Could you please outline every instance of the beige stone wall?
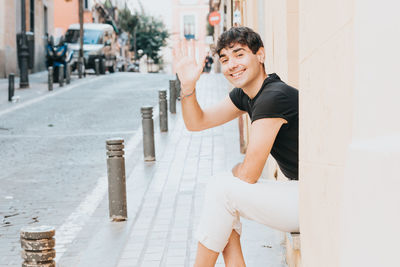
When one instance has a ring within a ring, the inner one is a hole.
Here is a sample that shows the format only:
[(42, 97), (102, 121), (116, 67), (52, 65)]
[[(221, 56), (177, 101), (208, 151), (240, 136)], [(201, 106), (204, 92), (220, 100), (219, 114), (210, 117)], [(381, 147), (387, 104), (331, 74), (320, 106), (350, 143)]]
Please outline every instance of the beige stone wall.
[(35, 65), (33, 71), (34, 72), (46, 69), (45, 68), (45, 62), (46, 52), (45, 48), (46, 42), (44, 24), (44, 5), (46, 5), (48, 10), (48, 30), (50, 35), (53, 31), (54, 19), (53, 13), (54, 1), (46, 0), (40, 0), (35, 2)]
[(4, 1), (1, 1), (0, 4), (0, 77), (6, 76), (5, 75), (5, 71), (4, 69), (5, 67), (3, 62), (5, 61), (4, 56), (5, 56), (4, 53)]
[(0, 77), (4, 78), (10, 73), (12, 72), (17, 74), (16, 51), (15, 49), (16, 45), (16, 38), (15, 21), (16, 23), (15, 1), (0, 1), (0, 36)]
[[(260, 19), (256, 8), (258, 1), (246, 1), (246, 25), (261, 31), (267, 52), (266, 65), (268, 72), (276, 72), (285, 80), (299, 88), (300, 98), (300, 203), (301, 265), (308, 267), (354, 267), (397, 266), (400, 234), (400, 196), (399, 192), (400, 184), (398, 167), (400, 160), (400, 130), (398, 102), (400, 98), (400, 91), (397, 79), (400, 68), (400, 22), (398, 14), (400, 2), (388, 0), (381, 1), (378, 6), (374, 0), (316, 0), (264, 0), (264, 18)], [(293, 256), (298, 260), (300, 256), (292, 253), (287, 259), (294, 265)]]
[[(0, 78), (8, 77), (6, 76), (10, 73), (14, 73), (18, 76), (19, 71), (17, 63), (16, 35), (20, 30), (20, 2), (16, 1), (0, 1)], [(48, 29), (51, 34), (53, 30), (54, 19), (52, 15), (54, 11), (54, 1), (48, 0), (35, 0), (35, 64), (32, 71), (35, 72), (45, 69), (45, 58), (46, 54), (45, 49), (45, 40), (44, 36), (45, 32), (44, 27), (44, 5), (46, 5), (48, 9)], [(28, 32), (30, 30), (29, 19), (29, 1), (27, 1), (26, 9), (27, 14), (26, 21), (27, 21), (26, 28)]]
[(355, 0), (354, 32), (354, 62), (353, 137), (347, 151), (343, 187), (343, 199), (344, 203), (340, 234), (342, 242), (340, 250), (341, 256), (339, 265), (344, 267), (359, 266), (371, 267), (376, 266), (399, 266), (398, 256), (400, 233), (400, 196), (399, 192), (400, 184), (399, 166), (400, 160), (400, 130), (398, 102), (400, 98), (400, 87), (398, 83), (398, 78), (400, 67), (400, 22), (399, 18), (400, 2), (387, 0), (379, 2), (379, 8), (374, 0)]
[(331, 267), (337, 267), (339, 263), (341, 241), (339, 237), (342, 204), (343, 177), (347, 148), (350, 142), (352, 131), (352, 124), (354, 77), (354, 27), (353, 23), (354, 15), (354, 1), (348, 0), (339, 0), (335, 1), (325, 0), (318, 1), (300, 0), (300, 31), (299, 35), (300, 47), (300, 132), (299, 136), (300, 182), (300, 223), (303, 266), (316, 267), (322, 266)]

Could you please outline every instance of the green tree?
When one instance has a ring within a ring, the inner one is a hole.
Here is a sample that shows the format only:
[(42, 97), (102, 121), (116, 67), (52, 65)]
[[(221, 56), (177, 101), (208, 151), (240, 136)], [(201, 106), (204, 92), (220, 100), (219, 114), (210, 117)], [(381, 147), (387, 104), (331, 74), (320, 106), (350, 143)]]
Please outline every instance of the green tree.
[[(136, 11), (133, 15), (129, 10), (126, 6), (125, 9), (119, 11), (119, 27), (130, 34), (131, 40), (131, 50), (135, 51), (135, 57), (139, 59), (143, 56), (146, 55), (148, 59), (152, 59), (155, 64), (162, 64), (162, 59), (159, 53), (162, 47), (167, 45), (166, 41), (169, 36), (169, 34), (164, 23), (159, 19), (146, 14), (143, 9), (140, 13)], [(136, 51), (143, 50), (143, 53), (139, 54)]]

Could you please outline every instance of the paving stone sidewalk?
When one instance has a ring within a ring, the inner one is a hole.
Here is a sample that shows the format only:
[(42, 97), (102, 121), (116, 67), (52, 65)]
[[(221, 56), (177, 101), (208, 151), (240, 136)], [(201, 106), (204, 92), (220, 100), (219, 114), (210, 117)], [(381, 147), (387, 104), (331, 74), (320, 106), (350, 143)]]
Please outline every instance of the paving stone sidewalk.
[[(35, 73), (29, 75), (29, 88), (19, 88), (19, 78), (17, 75), (14, 82), (15, 86), (14, 97), (13, 103), (8, 101), (8, 78), (4, 78), (0, 79), (0, 111), (14, 107), (30, 101), (34, 101), (34, 100), (56, 92), (63, 88), (57, 83), (53, 83), (53, 91), (51, 92), (48, 91), (48, 71), (43, 71)], [(71, 76), (71, 81), (70, 85), (67, 85), (64, 81), (64, 86), (69, 86), (79, 83), (79, 84), (88, 80), (97, 77), (93, 75), (88, 75), (84, 78), (80, 79), (75, 74)]]
[[(117, 267), (140, 266), (146, 267), (159, 266), (193, 266), (196, 251), (197, 243), (193, 236), (200, 216), (205, 188), (210, 176), (221, 171), (230, 170), (232, 166), (244, 158), (239, 151), (239, 133), (237, 120), (216, 128), (200, 132), (189, 132), (185, 129), (180, 110), (180, 104), (178, 103), (177, 115), (173, 115), (173, 125), (164, 141), (165, 150), (154, 165), (154, 173), (134, 220), (129, 236), (118, 261)], [(242, 245), (247, 266), (254, 267), (280, 267), (287, 266), (284, 262), (283, 233), (271, 229), (265, 226), (246, 220), (242, 220), (243, 224)], [(227, 95), (228, 85), (222, 75), (209, 74), (202, 76), (198, 84), (197, 93), (201, 106), (205, 107), (220, 101)], [(217, 266), (224, 266), (222, 255), (217, 262)]]

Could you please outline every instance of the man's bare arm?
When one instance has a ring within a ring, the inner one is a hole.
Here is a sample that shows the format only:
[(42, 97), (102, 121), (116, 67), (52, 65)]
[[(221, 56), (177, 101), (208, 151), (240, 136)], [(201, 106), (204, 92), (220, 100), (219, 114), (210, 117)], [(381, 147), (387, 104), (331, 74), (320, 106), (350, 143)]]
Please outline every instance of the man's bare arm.
[(239, 110), (232, 102), (229, 96), (216, 105), (212, 107), (203, 110), (198, 103), (195, 95), (190, 96), (190, 97), (182, 99), (182, 112), (184, 121), (186, 126), (188, 130), (193, 131), (198, 131), (214, 127), (225, 123), (235, 118), (244, 113), (244, 111)]
[(287, 123), (286, 120), (279, 118), (266, 118), (254, 121), (251, 126), (249, 139), (249, 143), (247, 149), (245, 158), (243, 162), (236, 165), (232, 170), (233, 175), (238, 178), (249, 183), (256, 183), (261, 175), (263, 169), (266, 161), (269, 155), (274, 142), (279, 130), (284, 123)]

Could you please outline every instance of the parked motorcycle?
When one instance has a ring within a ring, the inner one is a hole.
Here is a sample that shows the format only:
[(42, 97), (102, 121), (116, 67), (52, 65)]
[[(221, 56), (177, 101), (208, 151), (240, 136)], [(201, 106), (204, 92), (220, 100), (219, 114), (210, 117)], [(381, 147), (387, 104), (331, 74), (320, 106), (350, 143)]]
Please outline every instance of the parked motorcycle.
[(59, 37), (55, 41), (52, 35), (48, 41), (47, 49), (46, 62), (47, 67), (52, 66), (53, 68), (53, 80), (54, 82), (58, 82), (59, 78), (59, 70), (61, 65), (64, 65), (64, 78), (66, 77), (66, 73), (67, 69), (66, 67), (67, 63), (71, 61), (73, 55), (73, 51), (68, 51), (68, 47), (63, 36)]

